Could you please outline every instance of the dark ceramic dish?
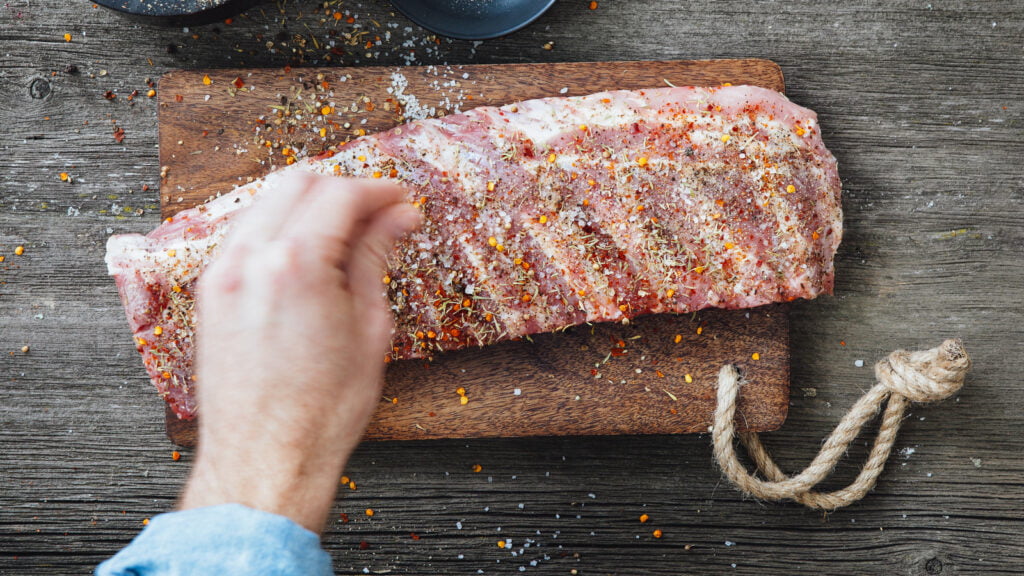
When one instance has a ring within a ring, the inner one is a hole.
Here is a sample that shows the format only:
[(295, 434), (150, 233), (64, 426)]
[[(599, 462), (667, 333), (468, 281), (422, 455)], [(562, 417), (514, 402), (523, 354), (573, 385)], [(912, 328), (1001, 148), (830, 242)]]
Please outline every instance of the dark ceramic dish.
[(392, 0), (392, 5), (413, 21), (425, 28), (439, 34), (453, 38), (467, 40), (485, 40), (505, 35), (521, 29), (535, 20), (554, 4), (555, 0)]

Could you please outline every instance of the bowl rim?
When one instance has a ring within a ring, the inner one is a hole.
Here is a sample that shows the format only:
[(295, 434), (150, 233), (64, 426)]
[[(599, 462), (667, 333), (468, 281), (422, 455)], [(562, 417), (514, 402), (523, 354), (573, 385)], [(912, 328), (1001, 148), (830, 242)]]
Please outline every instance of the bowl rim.
[[(420, 26), (432, 32), (458, 40), (488, 40), (507, 35), (522, 29), (535, 21), (554, 5), (557, 0), (548, 0), (542, 1), (536, 10), (530, 13), (523, 19), (511, 25), (481, 32), (472, 33), (462, 32), (445, 27), (441, 21), (437, 22), (422, 18), (422, 13), (416, 12), (414, 8), (423, 6), (422, 0), (391, 0), (391, 4), (400, 12), (409, 19)], [(486, 19), (481, 19), (481, 22), (486, 22)]]

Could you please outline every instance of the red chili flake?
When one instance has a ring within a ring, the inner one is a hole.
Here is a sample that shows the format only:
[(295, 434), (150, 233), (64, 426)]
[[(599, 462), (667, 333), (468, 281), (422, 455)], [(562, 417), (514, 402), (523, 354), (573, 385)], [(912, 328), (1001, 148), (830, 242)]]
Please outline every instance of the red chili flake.
[(360, 550), (365, 550), (369, 549), (370, 545), (367, 541), (360, 541), (359, 546)]
[(113, 91), (106, 91), (104, 94), (104, 98), (110, 100), (114, 100), (118, 97), (117, 96)]
[(233, 84), (237, 89), (241, 89), (245, 84), (243, 80), (239, 77), (236, 77), (233, 82)]
[(114, 139), (118, 143), (122, 143), (125, 137), (125, 133), (124, 129), (116, 125), (113, 134)]
[(412, 540), (416, 541), (420, 540), (421, 537), (417, 534), (413, 532), (414, 533), (410, 533), (410, 536)]
[(144, 192), (149, 190), (149, 188), (148, 184), (143, 184), (142, 189)]
[(629, 352), (625, 348), (613, 347), (610, 352), (613, 357), (618, 357), (626, 355)]
[(349, 517), (347, 513), (340, 513), (340, 518), (342, 522), (343, 523), (347, 523), (350, 521)]
[(175, 101), (179, 103), (183, 101), (183, 96), (184, 95), (178, 94), (176, 95), (175, 96)]
[(209, 132), (208, 130), (203, 130), (201, 134), (201, 136), (205, 138), (206, 137), (208, 136)]

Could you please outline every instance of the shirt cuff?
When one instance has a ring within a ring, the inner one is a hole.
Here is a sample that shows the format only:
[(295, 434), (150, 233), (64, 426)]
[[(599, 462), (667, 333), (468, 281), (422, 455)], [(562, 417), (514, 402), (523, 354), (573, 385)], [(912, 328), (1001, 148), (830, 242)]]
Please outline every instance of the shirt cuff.
[(237, 575), (332, 576), (330, 556), (322, 549), (317, 535), (285, 517), (235, 504), (225, 504), (211, 507), (172, 512), (154, 517), (143, 531), (125, 548), (97, 568), (96, 576), (162, 576), (204, 573), (231, 576)]

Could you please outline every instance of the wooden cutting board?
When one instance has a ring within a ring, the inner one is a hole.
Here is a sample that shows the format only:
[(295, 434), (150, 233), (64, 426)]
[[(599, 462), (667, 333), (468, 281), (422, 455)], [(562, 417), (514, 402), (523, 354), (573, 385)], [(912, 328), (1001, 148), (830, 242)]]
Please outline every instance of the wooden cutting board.
[[(664, 315), (644, 317), (628, 325), (608, 324), (576, 327), (565, 332), (439, 355), (433, 361), (411, 360), (389, 364), (383, 397), (365, 438), (375, 440), (512, 436), (693, 433), (706, 431), (713, 417), (716, 373), (725, 362), (738, 365), (749, 382), (742, 389), (737, 418), (740, 429), (759, 431), (778, 429), (786, 418), (789, 396), (789, 350), (788, 317), (784, 305), (745, 311), (709, 310), (686, 316)], [(163, 75), (159, 85), (159, 109), (162, 213), (165, 218), (282, 165), (297, 151), (311, 155), (360, 135), (388, 129), (416, 115), (444, 113), (541, 97), (581, 95), (611, 89), (637, 89), (675, 85), (753, 84), (784, 91), (781, 68), (769, 60), (743, 60), (574, 63), (454, 66), (176, 71)], [(167, 424), (169, 439), (184, 446), (196, 444), (196, 422), (178, 420), (168, 409)], [(461, 403), (460, 387), (469, 401)]]

